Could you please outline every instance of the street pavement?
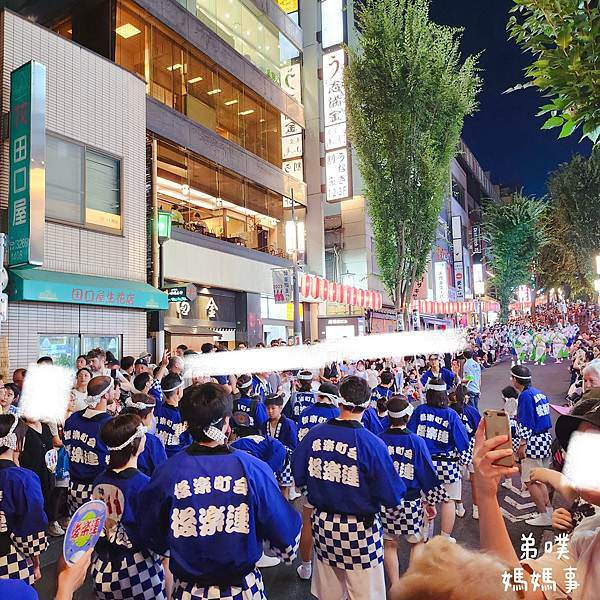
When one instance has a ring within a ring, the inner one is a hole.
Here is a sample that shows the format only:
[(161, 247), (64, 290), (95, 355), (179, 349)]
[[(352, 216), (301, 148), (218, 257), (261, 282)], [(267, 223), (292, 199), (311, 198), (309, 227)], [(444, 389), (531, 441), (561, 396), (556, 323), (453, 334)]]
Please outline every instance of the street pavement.
[[(527, 526), (523, 519), (535, 510), (531, 505), (531, 499), (526, 492), (522, 492), (519, 477), (514, 476), (511, 490), (500, 486), (498, 495), (509, 533), (517, 552), (520, 547), (521, 535), (533, 532), (539, 549), (545, 540), (551, 535), (549, 530)], [(270, 600), (306, 600), (314, 597), (310, 594), (310, 582), (300, 580), (296, 573), (298, 559), (292, 567), (282, 565), (262, 570), (267, 596)], [(533, 385), (545, 392), (551, 403), (562, 404), (569, 385), (569, 376), (568, 365), (550, 362), (541, 367), (528, 365), (532, 369)], [(503, 408), (501, 390), (510, 383), (510, 361), (506, 360), (484, 370), (482, 378), (482, 393), (479, 407), (481, 412), (488, 408)], [(479, 531), (477, 521), (473, 520), (471, 511), (472, 503), (469, 482), (463, 482), (463, 500), (467, 512), (463, 518), (457, 518), (453, 534), (459, 543), (473, 549), (479, 549)], [(52, 600), (54, 591), (55, 563), (62, 546), (62, 539), (52, 539), (51, 549), (42, 558), (42, 579), (36, 586), (41, 600)], [(94, 598), (89, 577), (85, 585), (75, 595), (75, 600), (90, 600)], [(401, 542), (399, 550), (400, 565), (402, 572), (408, 567), (409, 545)], [(436, 533), (439, 533), (439, 519), (436, 519)], [(554, 422), (556, 414), (552, 410)]]

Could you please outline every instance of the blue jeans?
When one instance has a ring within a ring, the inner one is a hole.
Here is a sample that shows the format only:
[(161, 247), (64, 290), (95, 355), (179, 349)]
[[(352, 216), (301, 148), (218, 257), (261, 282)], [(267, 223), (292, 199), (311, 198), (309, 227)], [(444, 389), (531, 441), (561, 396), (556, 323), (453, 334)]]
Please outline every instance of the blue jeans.
[(469, 392), (469, 395), (471, 403), (478, 411), (478, 406), (480, 398), (480, 393), (473, 393)]

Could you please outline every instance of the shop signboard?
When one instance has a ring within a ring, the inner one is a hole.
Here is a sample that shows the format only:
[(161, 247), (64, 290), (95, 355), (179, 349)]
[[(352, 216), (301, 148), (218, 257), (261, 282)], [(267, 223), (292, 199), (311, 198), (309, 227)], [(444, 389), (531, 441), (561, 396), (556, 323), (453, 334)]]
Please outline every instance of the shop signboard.
[(46, 66), (36, 61), (30, 61), (11, 72), (10, 108), (9, 163), (8, 263), (9, 267), (38, 267), (43, 265), (44, 253), (46, 141), (45, 123), (46, 101)]
[(286, 304), (292, 302), (293, 292), (293, 277), (290, 269), (272, 269), (272, 279), (274, 299), (276, 304)]

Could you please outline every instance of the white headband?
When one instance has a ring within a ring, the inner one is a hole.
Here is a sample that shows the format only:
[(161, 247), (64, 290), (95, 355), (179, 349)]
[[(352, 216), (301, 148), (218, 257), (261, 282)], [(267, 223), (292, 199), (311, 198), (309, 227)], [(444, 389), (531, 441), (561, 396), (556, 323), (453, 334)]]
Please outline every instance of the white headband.
[(410, 417), (414, 411), (414, 407), (409, 403), (407, 407), (401, 411), (397, 412), (393, 412), (388, 410), (388, 416), (392, 417), (393, 418), (402, 418), (406, 416)]
[(250, 378), (247, 382), (237, 383), (237, 387), (240, 389), (244, 389), (248, 388), (252, 386), (252, 381)]
[(341, 404), (348, 407), (359, 408), (366, 408), (370, 406), (371, 402), (371, 401), (370, 397), (362, 403), (358, 404), (353, 404), (355, 403), (347, 402), (342, 396), (339, 400), (339, 404)]
[(171, 392), (183, 387), (183, 380), (179, 380), (181, 381), (174, 387), (168, 389), (164, 388), (162, 388), (162, 391), (165, 392)]
[(517, 375), (511, 370), (511, 376), (517, 379), (528, 380), (532, 379), (531, 374), (530, 376), (518, 375)]
[(137, 438), (141, 438), (145, 435), (147, 431), (147, 427), (143, 425), (139, 425), (136, 429), (135, 433), (126, 441), (122, 444), (118, 446), (114, 447), (106, 447), (110, 451), (118, 451), (123, 449), (130, 444)]
[(443, 392), (447, 391), (447, 387), (446, 384), (430, 384), (428, 381), (424, 389), (428, 390), (430, 389), (436, 391), (443, 391)]
[(85, 400), (86, 404), (91, 408), (95, 408), (105, 394), (112, 388), (114, 384), (112, 378), (110, 382), (99, 394), (92, 396), (89, 394)]
[(17, 450), (17, 438), (14, 432), (17, 426), (19, 420), (17, 416), (11, 413), (14, 419), (14, 421), (8, 432), (4, 437), (0, 438), (0, 447), (7, 447), (13, 450)]
[(126, 407), (131, 408), (133, 408), (139, 410), (144, 410), (148, 408), (154, 408), (156, 404), (148, 404), (144, 402), (134, 402), (130, 399), (132, 398), (127, 398), (125, 402)]
[(332, 401), (336, 406), (340, 403), (341, 399), (341, 397), (337, 395), (327, 393), (323, 392), (317, 392), (317, 395), (325, 397)]
[(223, 420), (223, 417), (222, 417), (212, 422), (207, 428), (203, 429), (203, 433), (209, 438), (214, 441), (222, 445), (227, 442), (227, 437), (222, 430), (218, 429), (215, 425)]
[(308, 374), (304, 374), (299, 373), (297, 376), (297, 379), (302, 380), (312, 380), (313, 377), (312, 373)]

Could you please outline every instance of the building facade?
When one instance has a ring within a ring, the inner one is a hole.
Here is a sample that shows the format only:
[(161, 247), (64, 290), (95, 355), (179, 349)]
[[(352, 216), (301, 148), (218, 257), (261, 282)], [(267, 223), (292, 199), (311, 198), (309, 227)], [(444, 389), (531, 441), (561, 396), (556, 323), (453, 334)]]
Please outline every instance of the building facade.
[[(72, 366), (77, 355), (100, 345), (118, 355), (137, 354), (147, 348), (147, 311), (166, 307), (166, 296), (146, 283), (146, 222), (138, 217), (145, 212), (145, 88), (142, 80), (104, 58), (57, 35), (51, 31), (8, 11), (2, 11), (1, 18), (2, 109), (11, 113), (11, 126), (28, 109), (27, 104), (11, 105), (11, 72), (32, 60), (43, 65), (46, 85), (39, 89), (42, 125), (36, 134), (45, 153), (45, 207), (40, 226), (30, 232), (43, 247), (42, 261), (38, 267), (9, 268), (9, 310), (2, 334), (8, 338), (10, 368), (23, 367), (41, 355), (50, 355), (59, 363)], [(18, 202), (8, 211), (7, 198), (22, 188), (18, 169), (9, 167), (9, 159), (27, 156), (17, 151), (23, 140), (5, 130), (0, 175), (3, 209), (7, 215), (9, 246), (19, 217)]]

